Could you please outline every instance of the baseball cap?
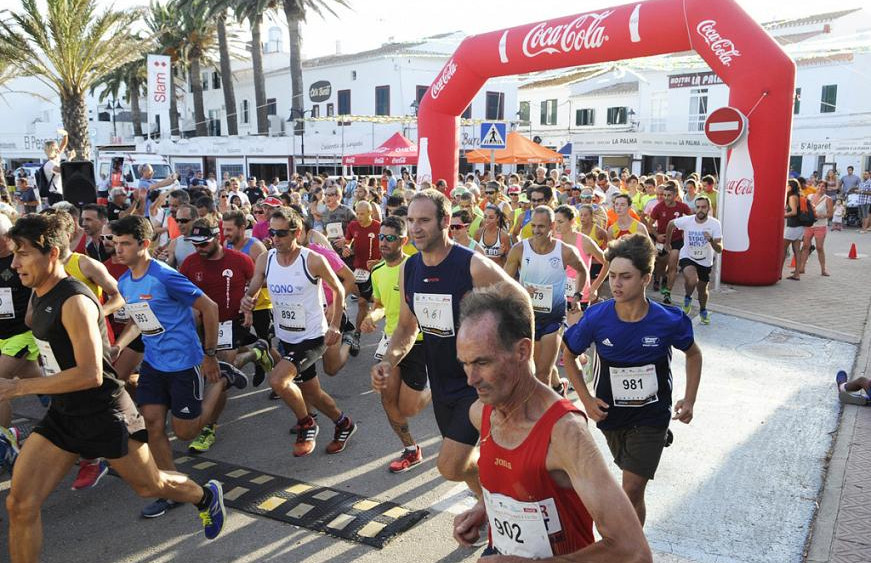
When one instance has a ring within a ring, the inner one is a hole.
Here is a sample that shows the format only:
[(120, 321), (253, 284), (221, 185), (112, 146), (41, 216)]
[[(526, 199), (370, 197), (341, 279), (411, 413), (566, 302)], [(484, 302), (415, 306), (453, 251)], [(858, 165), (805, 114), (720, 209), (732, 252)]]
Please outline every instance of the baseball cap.
[(249, 181), (255, 181), (258, 179), (254, 176), (250, 176), (246, 179)]
[(510, 194), (518, 194), (522, 191), (519, 185), (512, 185), (508, 187), (507, 193)]
[(283, 205), (282, 201), (274, 196), (266, 197), (263, 201), (259, 202), (264, 205), (275, 207), (279, 207)]
[(219, 235), (219, 229), (216, 227), (196, 226), (192, 228), (190, 235), (184, 237), (184, 240), (193, 243), (205, 243), (210, 241)]

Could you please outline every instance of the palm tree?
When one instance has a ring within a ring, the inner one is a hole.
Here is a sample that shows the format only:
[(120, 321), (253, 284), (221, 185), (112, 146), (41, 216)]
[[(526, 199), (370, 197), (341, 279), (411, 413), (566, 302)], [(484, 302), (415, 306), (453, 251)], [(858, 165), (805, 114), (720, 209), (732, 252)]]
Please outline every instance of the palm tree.
[(9, 61), (22, 75), (35, 77), (51, 88), (60, 99), (63, 122), (69, 134), (69, 145), (81, 158), (90, 159), (91, 149), (88, 131), (88, 113), (85, 101), (86, 92), (113, 68), (143, 57), (143, 44), (134, 37), (132, 30), (142, 14), (137, 10), (114, 10), (110, 8), (99, 13), (95, 0), (46, 0), (44, 10), (34, 0), (22, 0), (21, 12), (9, 12), (8, 19), (0, 21), (0, 57)]
[(97, 101), (101, 102), (110, 97), (117, 99), (123, 90), (126, 103), (130, 104), (134, 132), (134, 136), (142, 137), (141, 114), (139, 99), (143, 94), (144, 87), (147, 82), (147, 73), (145, 61), (140, 59), (118, 67), (102, 78), (100, 82), (91, 88), (91, 95), (98, 86), (104, 86)]
[[(283, 6), (290, 34), (290, 70), (292, 86), (292, 116), (303, 118), (303, 89), (301, 51), (302, 40), (300, 26), (306, 19), (307, 11), (310, 10), (323, 18), (326, 12), (336, 17), (335, 7), (349, 8), (348, 0), (283, 0)], [(295, 123), (295, 135), (302, 135), (304, 130), (304, 122), (300, 120)]]
[(152, 0), (145, 16), (145, 22), (149, 31), (155, 38), (157, 53), (170, 56), (172, 70), (169, 74), (170, 107), (169, 118), (170, 135), (180, 135), (178, 105), (178, 96), (179, 86), (175, 84), (176, 80), (176, 72), (187, 68), (183, 53), (184, 39), (180, 31), (178, 23), (181, 18), (176, 4), (172, 2), (162, 4), (158, 1)]
[(268, 113), (262, 52), (261, 29), (262, 18), (267, 13), (277, 8), (279, 0), (240, 0), (235, 10), (237, 17), (247, 19), (250, 25), (252, 36), (251, 46), (253, 74), (255, 93), (255, 103), (258, 134), (268, 134)]
[[(210, 9), (208, 0), (176, 0), (176, 5), (183, 1), (185, 5), (178, 10), (182, 17), (178, 24), (184, 37), (184, 50), (189, 67), (189, 72), (194, 105), (194, 117), (197, 137), (209, 135), (205, 116), (201, 75), (201, 70), (203, 62), (211, 62), (210, 55), (216, 46), (217, 34), (217, 23), (210, 15)], [(228, 111), (235, 109), (231, 107)]]

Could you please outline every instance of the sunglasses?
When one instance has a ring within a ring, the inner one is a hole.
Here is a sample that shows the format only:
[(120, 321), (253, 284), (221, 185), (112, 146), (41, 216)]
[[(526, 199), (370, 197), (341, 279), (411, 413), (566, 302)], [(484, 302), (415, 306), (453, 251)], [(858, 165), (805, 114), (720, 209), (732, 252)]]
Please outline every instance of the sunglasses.
[(113, 239), (114, 235), (110, 234), (103, 234), (102, 236), (101, 234), (101, 239), (105, 241), (113, 241)]
[(593, 196), (589, 195), (584, 195), (580, 196), (580, 199), (585, 200), (592, 200), (593, 198)]
[(518, 193), (510, 193), (509, 195), (512, 197), (519, 197), (520, 194)]
[(468, 224), (451, 224), (450, 227), (451, 230), (461, 230), (468, 227)]
[(546, 199), (542, 198), (533, 198), (529, 200), (532, 203), (544, 203)]
[(329, 192), (324, 194), (328, 197), (333, 197), (338, 195), (337, 193), (333, 192)]
[(288, 236), (292, 233), (296, 232), (296, 229), (274, 229), (270, 228), (268, 231), (271, 237), (278, 237), (280, 238)]
[(179, 218), (175, 218), (176, 222), (180, 224), (186, 224), (192, 221), (192, 219)]
[(226, 195), (221, 195), (222, 200), (223, 199), (227, 199), (228, 196)]
[(397, 235), (393, 234), (379, 234), (378, 237), (380, 241), (386, 241), (391, 243), (395, 242), (401, 238)]
[(484, 193), (487, 195), (493, 195), (497, 192), (493, 191), (485, 191)]
[(211, 240), (203, 242), (192, 242), (191, 244), (196, 247), (204, 247), (210, 245), (213, 239), (211, 239)]

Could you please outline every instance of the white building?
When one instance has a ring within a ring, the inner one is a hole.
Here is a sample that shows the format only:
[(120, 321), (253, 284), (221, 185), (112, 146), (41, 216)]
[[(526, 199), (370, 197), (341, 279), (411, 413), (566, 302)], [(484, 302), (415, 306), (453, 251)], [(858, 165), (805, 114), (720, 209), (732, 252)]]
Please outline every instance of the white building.
[[(648, 172), (674, 165), (677, 170), (717, 172), (720, 150), (707, 142), (702, 131), (708, 113), (728, 103), (728, 89), (698, 56), (682, 53), (536, 74), (525, 77), (519, 92), (519, 130), (530, 137), (538, 137), (544, 145), (572, 154), (571, 167), (582, 172), (596, 166), (629, 167), (634, 173)], [(861, 8), (763, 24), (797, 63), (796, 89), (790, 166), (803, 176), (835, 166), (843, 173), (851, 165), (858, 170), (871, 169), (871, 97), (867, 94), (871, 70), (871, 13)]]

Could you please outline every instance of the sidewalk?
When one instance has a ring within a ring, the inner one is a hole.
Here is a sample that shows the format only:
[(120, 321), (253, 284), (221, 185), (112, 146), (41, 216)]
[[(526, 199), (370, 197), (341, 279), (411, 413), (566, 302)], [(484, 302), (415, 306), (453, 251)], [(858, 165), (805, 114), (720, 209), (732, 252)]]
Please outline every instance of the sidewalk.
[[(723, 286), (721, 291), (710, 296), (709, 310), (776, 325), (830, 339), (859, 345), (857, 357), (853, 366), (844, 366), (852, 378), (871, 375), (871, 285), (871, 234), (860, 235), (855, 228), (829, 234), (826, 239), (827, 265), (832, 277), (821, 277), (817, 254), (812, 254), (800, 281), (784, 280), (772, 286), (762, 287)], [(857, 563), (871, 561), (871, 413), (866, 407), (844, 406), (838, 431), (828, 459), (824, 485), (819, 498), (819, 506), (804, 555), (807, 563)], [(683, 299), (683, 283), (679, 277), (673, 289), (673, 302), (680, 305)], [(860, 258), (850, 261), (847, 256), (852, 243), (856, 243)], [(832, 401), (837, 401), (833, 374), (822, 374), (832, 380)], [(692, 315), (697, 314), (698, 302), (694, 300)], [(784, 277), (789, 275), (789, 268), (785, 268)]]

